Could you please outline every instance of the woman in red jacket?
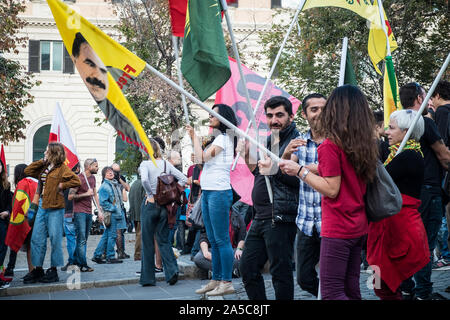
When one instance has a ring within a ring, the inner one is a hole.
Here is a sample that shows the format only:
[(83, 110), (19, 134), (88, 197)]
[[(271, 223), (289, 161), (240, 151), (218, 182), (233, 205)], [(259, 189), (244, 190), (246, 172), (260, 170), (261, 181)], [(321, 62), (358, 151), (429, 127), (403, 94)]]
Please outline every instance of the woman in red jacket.
[(367, 247), (367, 261), (373, 266), (377, 276), (381, 278), (381, 281), (375, 281), (375, 294), (383, 300), (402, 300), (400, 284), (425, 266), (429, 261), (429, 252), (426, 232), (418, 210), (420, 203), (419, 197), (424, 175), (425, 164), (419, 141), (424, 131), (424, 119), (420, 117), (413, 130), (410, 138), (401, 153), (395, 156), (400, 145), (417, 112), (410, 110), (399, 110), (391, 114), (389, 126), (387, 133), (390, 146), (390, 154), (384, 164), (402, 194), (403, 205), (401, 211), (393, 216), (370, 224)]

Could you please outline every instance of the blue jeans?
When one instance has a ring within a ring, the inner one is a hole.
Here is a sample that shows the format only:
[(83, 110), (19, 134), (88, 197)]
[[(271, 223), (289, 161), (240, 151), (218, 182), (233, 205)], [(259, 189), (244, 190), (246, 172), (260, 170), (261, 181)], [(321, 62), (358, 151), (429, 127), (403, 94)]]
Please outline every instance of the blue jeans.
[(432, 292), (433, 281), (431, 283), (431, 278), (433, 258), (433, 252), (435, 248), (437, 236), (442, 223), (443, 208), (442, 203), (442, 199), (439, 187), (434, 187), (427, 185), (423, 185), (421, 191), (420, 199), (422, 202), (418, 210), (419, 210), (427, 234), (428, 244), (430, 252), (430, 262), (414, 275), (415, 283), (415, 289), (414, 287), (414, 283), (411, 278), (404, 281), (401, 286), (401, 291), (414, 292), (419, 298), (427, 298)]
[(75, 263), (80, 266), (87, 266), (86, 257), (86, 249), (87, 241), (92, 223), (92, 214), (81, 212), (74, 212), (74, 222), (76, 233), (76, 247), (74, 255)]
[(437, 245), (439, 249), (440, 254), (439, 258), (443, 258), (449, 260), (450, 258), (450, 253), (447, 240), (448, 238), (448, 233), (447, 220), (445, 214), (442, 219), (442, 224), (440, 230), (438, 234)]
[(76, 237), (75, 226), (73, 220), (73, 218), (64, 218), (64, 231), (66, 238), (66, 244), (68, 255), (68, 263), (71, 265), (75, 264), (74, 256), (76, 245)]
[(58, 209), (42, 209), (42, 199), (39, 200), (39, 205), (34, 224), (31, 240), (31, 256), (32, 264), (36, 267), (42, 267), (44, 262), (47, 246), (47, 235), (50, 239), (51, 247), (51, 267), (63, 266), (64, 261), (63, 259), (62, 240), (63, 234), (64, 208)]
[(142, 285), (156, 285), (155, 272), (155, 255), (154, 240), (155, 234), (160, 252), (166, 281), (169, 281), (178, 271), (178, 265), (171, 245), (168, 240), (169, 238), (169, 231), (166, 207), (161, 207), (155, 203), (151, 203), (145, 204), (145, 199), (141, 206), (141, 263), (141, 274), (139, 283)]
[(94, 253), (94, 258), (100, 258), (106, 250), (106, 259), (115, 259), (115, 252), (114, 250), (117, 236), (116, 227), (119, 219), (114, 216), (111, 217), (111, 222), (110, 226), (105, 229), (101, 238)]
[(211, 245), (213, 271), (212, 280), (232, 281), (232, 270), (234, 257), (229, 234), (229, 214), (232, 203), (233, 195), (231, 189), (222, 191), (204, 190), (201, 201), (203, 219), (208, 239)]

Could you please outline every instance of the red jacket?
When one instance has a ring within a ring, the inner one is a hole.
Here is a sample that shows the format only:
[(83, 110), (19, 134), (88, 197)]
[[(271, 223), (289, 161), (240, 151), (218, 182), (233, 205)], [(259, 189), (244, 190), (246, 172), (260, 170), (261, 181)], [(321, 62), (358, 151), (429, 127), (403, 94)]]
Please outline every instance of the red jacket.
[(427, 265), (430, 260), (430, 255), (426, 232), (420, 214), (417, 209), (422, 201), (415, 198), (402, 194), (403, 204), (401, 211), (397, 214), (389, 218), (384, 219), (378, 222), (370, 223), (367, 244), (367, 260), (371, 266), (379, 266), (374, 270), (394, 293), (403, 281), (410, 277)]

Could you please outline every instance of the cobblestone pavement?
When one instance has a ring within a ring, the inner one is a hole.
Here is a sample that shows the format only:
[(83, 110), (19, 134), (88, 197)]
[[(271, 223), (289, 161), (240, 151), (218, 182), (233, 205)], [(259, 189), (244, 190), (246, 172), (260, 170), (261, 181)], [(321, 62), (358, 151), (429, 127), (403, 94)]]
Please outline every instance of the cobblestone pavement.
[[(65, 272), (58, 270), (60, 282), (52, 284), (44, 284), (40, 283), (28, 285), (24, 285), (21, 278), (28, 272), (25, 252), (18, 253), (14, 279), (9, 288), (0, 290), (0, 300), (32, 299), (55, 300), (65, 299), (76, 300), (173, 300), (204, 300), (204, 296), (196, 295), (194, 291), (209, 281), (207, 280), (200, 280), (195, 266), (188, 255), (181, 256), (178, 261), (181, 274), (178, 283), (170, 287), (165, 281), (163, 273), (157, 274), (157, 285), (152, 287), (143, 287), (138, 284), (139, 277), (135, 272), (140, 270), (141, 262), (133, 260), (134, 248), (134, 234), (125, 233), (126, 245), (126, 252), (132, 257), (121, 264), (110, 265), (104, 264), (98, 265), (90, 260), (100, 238), (99, 234), (88, 238), (87, 255), (89, 265), (95, 269), (94, 272), (80, 273), (76, 275), (80, 285), (79, 290), (70, 290), (75, 286), (72, 278), (76, 276), (72, 271)], [(443, 269), (433, 271), (432, 276), (435, 291), (450, 299), (450, 294), (444, 291), (450, 284), (450, 267), (448, 271)], [(361, 271), (361, 278), (360, 285), (363, 300), (378, 300), (370, 286), (368, 280), (371, 275), (368, 271)], [(235, 294), (217, 298), (214, 300), (248, 300), (241, 278), (233, 279), (233, 284), (236, 290)], [(317, 300), (312, 295), (300, 289), (295, 280), (295, 300)], [(270, 274), (264, 274), (266, 293), (269, 300), (275, 299), (271, 278)], [(44, 267), (49, 267), (50, 249), (49, 244)], [(64, 238), (63, 242), (64, 260), (67, 261), (67, 255)], [(8, 261), (8, 254), (5, 263)]]

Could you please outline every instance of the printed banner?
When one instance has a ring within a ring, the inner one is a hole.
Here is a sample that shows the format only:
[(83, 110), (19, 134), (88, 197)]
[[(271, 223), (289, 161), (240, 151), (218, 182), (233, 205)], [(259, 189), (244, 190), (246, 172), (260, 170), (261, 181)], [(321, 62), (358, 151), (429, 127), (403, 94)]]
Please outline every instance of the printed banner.
[(135, 78), (142, 72), (146, 65), (144, 61), (119, 44), (64, 3), (59, 0), (47, 0), (57, 26), (66, 48), (89, 91), (109, 122), (117, 131), (119, 136), (128, 143), (134, 145), (148, 154), (154, 163), (153, 152), (147, 136), (134, 112), (123, 93)]
[[(227, 83), (216, 93), (215, 104), (226, 104), (232, 107), (237, 117), (238, 124), (238, 128), (245, 132), (251, 119), (250, 111), (247, 104), (245, 92), (245, 88), (241, 79), (237, 63), (235, 59), (229, 57), (231, 72), (231, 76)], [(242, 202), (252, 205), (251, 194), (254, 182), (254, 176), (249, 170), (241, 156), (235, 170), (231, 172), (231, 182), (232, 186), (241, 197)], [(264, 107), (264, 103), (270, 98), (274, 96), (283, 96), (287, 98), (291, 101), (293, 108), (293, 113), (296, 113), (301, 103), (298, 99), (276, 86), (271, 82), (269, 82), (262, 99), (255, 118), (259, 132), (261, 136), (271, 134), (265, 116)], [(257, 101), (265, 83), (266, 79), (242, 65), (242, 70), (246, 80), (253, 111), (256, 106)], [(256, 132), (251, 128), (248, 134), (254, 137)]]

